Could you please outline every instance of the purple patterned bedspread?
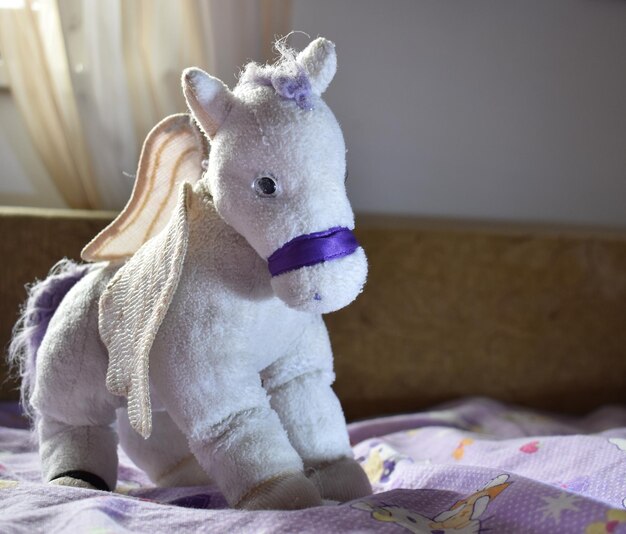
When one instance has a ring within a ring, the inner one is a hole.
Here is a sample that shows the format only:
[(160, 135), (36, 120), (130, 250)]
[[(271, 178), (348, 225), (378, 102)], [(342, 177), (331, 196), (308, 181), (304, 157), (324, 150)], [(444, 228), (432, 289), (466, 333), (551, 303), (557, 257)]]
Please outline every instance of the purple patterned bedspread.
[(428, 412), (365, 421), (349, 426), (355, 453), (373, 483), (375, 495), (367, 499), (293, 512), (243, 512), (226, 509), (223, 497), (213, 487), (154, 488), (124, 454), (120, 454), (119, 484), (115, 493), (49, 486), (41, 483), (37, 454), (15, 405), (0, 407), (0, 533), (67, 532), (109, 533), (128, 532), (312, 532), (319, 533), (346, 532), (515, 533), (626, 533), (626, 407), (606, 407), (580, 419), (544, 415), (482, 399), (469, 399)]

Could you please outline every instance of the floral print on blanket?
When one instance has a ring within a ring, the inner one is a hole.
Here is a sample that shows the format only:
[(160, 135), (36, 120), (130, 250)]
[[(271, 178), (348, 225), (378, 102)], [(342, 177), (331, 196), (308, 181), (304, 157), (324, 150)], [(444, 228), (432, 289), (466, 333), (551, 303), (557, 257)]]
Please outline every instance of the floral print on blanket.
[(110, 493), (41, 484), (38, 459), (28, 430), (20, 428), (16, 418), (7, 414), (10, 407), (0, 408), (0, 490), (0, 532), (82, 531), (87, 532), (155, 532), (181, 530), (204, 532), (307, 532), (472, 533), (626, 533), (626, 407), (606, 407), (588, 416), (576, 419), (539, 414), (482, 399), (471, 399), (428, 412), (369, 420), (350, 425), (355, 457), (362, 464), (375, 490), (371, 497), (351, 502), (292, 512), (243, 512), (228, 509), (224, 498), (214, 487), (156, 488), (121, 452), (118, 489)]

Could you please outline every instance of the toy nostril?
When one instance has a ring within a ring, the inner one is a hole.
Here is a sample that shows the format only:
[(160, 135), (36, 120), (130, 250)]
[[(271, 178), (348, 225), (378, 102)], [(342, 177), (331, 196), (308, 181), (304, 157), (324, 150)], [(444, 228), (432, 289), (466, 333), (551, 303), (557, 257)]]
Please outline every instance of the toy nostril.
[(322, 296), (318, 293), (316, 292), (314, 296), (314, 300), (319, 301), (321, 301), (322, 300)]

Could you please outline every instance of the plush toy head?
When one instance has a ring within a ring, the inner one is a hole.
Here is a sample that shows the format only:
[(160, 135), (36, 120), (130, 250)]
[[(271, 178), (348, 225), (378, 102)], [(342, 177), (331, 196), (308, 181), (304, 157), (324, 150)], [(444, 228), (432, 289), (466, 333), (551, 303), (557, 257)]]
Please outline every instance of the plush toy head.
[(336, 72), (335, 45), (324, 39), (317, 39), (297, 56), (284, 49), (282, 61), (270, 66), (248, 65), (233, 93), (220, 81), (197, 69), (188, 69), (183, 76), (183, 85), (188, 104), (200, 126), (211, 140), (211, 155), (206, 176), (217, 210), (224, 220), (243, 235), (260, 256), (268, 259), (274, 292), (290, 306), (301, 310), (324, 313), (343, 307), (354, 299), (363, 285), (366, 274), (366, 258), (351, 234), (355, 221), (344, 187), (346, 169), (344, 140), (336, 119), (321, 97)]

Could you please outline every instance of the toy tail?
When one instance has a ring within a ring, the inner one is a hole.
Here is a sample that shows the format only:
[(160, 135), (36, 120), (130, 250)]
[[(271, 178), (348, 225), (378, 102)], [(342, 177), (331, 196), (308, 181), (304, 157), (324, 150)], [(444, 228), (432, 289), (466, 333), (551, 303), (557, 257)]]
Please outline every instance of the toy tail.
[(44, 280), (35, 282), (27, 287), (28, 297), (21, 310), (20, 317), (13, 330), (12, 338), (8, 350), (8, 358), (10, 366), (18, 370), (21, 377), (21, 401), (24, 411), (32, 417), (29, 399), (35, 384), (37, 353), (48, 327), (50, 321), (62, 300), (74, 285), (93, 268), (92, 264), (80, 265), (68, 259), (63, 259), (54, 266)]

